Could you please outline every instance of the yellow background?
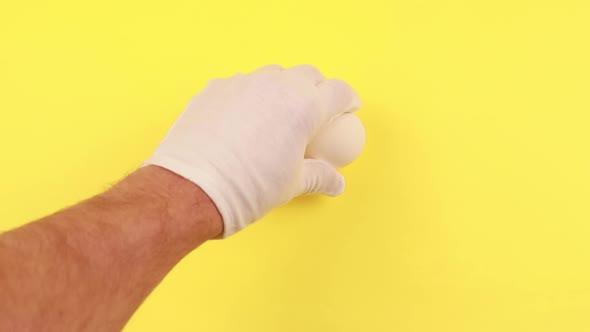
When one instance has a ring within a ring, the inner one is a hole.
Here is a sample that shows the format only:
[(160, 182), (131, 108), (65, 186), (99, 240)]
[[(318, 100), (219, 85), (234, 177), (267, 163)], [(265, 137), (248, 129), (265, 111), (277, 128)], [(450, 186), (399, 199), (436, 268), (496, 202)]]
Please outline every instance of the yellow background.
[(229, 75), (273, 62), (288, 66), (303, 63), (316, 64), (327, 76), (344, 78), (357, 88), (366, 106), (359, 114), (368, 130), (367, 148), (358, 162), (344, 169), (348, 184), (346, 193), (339, 199), (318, 198), (298, 200), (228, 240), (208, 243), (185, 259), (153, 293), (129, 323), (126, 331), (539, 331), (590, 331), (590, 45), (590, 3), (585, 0), (416, 1), (386, 0), (340, 1), (303, 0), (201, 1), (4, 1), (0, 7), (0, 229), (6, 230), (103, 190), (139, 165), (149, 155), (188, 100), (209, 78)]

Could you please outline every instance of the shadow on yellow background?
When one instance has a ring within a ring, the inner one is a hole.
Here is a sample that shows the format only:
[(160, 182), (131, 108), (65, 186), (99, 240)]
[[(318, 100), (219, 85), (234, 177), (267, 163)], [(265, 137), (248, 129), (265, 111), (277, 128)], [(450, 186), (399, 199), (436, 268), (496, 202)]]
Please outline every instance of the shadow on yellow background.
[(59, 0), (5, 3), (0, 12), (0, 137), (1, 156), (0, 229), (9, 229), (103, 190), (139, 165), (148, 156), (189, 99), (209, 78), (229, 75), (273, 62), (288, 66), (303, 63), (316, 64), (327, 76), (344, 78), (357, 88), (365, 105), (359, 114), (367, 127), (368, 145), (358, 162), (344, 169), (348, 187), (344, 196), (334, 199), (319, 197), (300, 199), (275, 211), (254, 226), (227, 240), (208, 243), (186, 258), (153, 293), (130, 322), (127, 331), (590, 331), (590, 174), (590, 97), (590, 46), (590, 4), (586, 1), (561, 0), (326, 1), (112, 1), (92, 2)]

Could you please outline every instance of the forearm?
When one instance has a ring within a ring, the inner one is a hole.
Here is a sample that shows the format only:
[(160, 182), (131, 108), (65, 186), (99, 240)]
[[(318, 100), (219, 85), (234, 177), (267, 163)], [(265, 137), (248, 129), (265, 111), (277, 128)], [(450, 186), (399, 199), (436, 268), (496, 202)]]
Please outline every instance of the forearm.
[(166, 170), (153, 166), (148, 166), (137, 171), (108, 191), (70, 208), (0, 236), (0, 330), (39, 331), (119, 331), (145, 297), (180, 259), (203, 242), (222, 233), (221, 218), (214, 205), (198, 186)]

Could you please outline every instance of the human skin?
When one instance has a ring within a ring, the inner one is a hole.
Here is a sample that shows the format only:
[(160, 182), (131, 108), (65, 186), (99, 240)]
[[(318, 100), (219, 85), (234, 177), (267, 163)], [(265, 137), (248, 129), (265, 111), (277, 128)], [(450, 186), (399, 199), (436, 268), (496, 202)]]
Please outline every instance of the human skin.
[(138, 169), (107, 191), (71, 207), (0, 235), (0, 331), (119, 331), (147, 296), (173, 267), (187, 254), (204, 242), (220, 235), (223, 230), (222, 219), (215, 205), (200, 187), (176, 174), (157, 166), (148, 166)]

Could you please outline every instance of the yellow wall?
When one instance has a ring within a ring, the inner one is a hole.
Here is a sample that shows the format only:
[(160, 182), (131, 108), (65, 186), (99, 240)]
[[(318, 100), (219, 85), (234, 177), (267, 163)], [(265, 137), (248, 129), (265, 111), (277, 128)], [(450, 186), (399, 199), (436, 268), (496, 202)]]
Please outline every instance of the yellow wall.
[(125, 331), (151, 331), (590, 331), (590, 60), (590, 3), (585, 0), (509, 0), (487, 1), (453, 0), (394, 0), (334, 1), (309, 0), (195, 1), (56, 1), (4, 1), (0, 11), (0, 229), (9, 229), (102, 190), (146, 159), (192, 94), (202, 88), (208, 78), (250, 70), (266, 63), (315, 63), (327, 76), (344, 78), (359, 90), (366, 106), (359, 114), (368, 129), (368, 145), (360, 160), (344, 170), (349, 184), (342, 198), (299, 199), (229, 240), (207, 244), (184, 260), (142, 306)]

